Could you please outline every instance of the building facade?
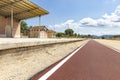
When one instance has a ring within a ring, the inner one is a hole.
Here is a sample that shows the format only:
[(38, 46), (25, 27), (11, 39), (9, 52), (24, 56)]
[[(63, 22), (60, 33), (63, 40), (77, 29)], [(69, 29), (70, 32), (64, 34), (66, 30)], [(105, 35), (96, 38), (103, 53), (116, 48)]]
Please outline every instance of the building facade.
[(47, 37), (50, 38), (55, 38), (56, 36), (56, 32), (52, 30), (48, 30), (47, 33)]
[(30, 36), (29, 34), (30, 38), (55, 38), (55, 34), (56, 32), (52, 30), (48, 30), (45, 26), (34, 26), (36, 27), (32, 27), (30, 30)]
[(32, 27), (30, 30), (30, 38), (47, 38), (47, 31), (48, 29), (44, 26), (35, 26), (37, 27)]
[(5, 18), (4, 16), (0, 16), (0, 37), (20, 37), (20, 21), (14, 19), (13, 23), (13, 27), (11, 27), (11, 19), (9, 18)]

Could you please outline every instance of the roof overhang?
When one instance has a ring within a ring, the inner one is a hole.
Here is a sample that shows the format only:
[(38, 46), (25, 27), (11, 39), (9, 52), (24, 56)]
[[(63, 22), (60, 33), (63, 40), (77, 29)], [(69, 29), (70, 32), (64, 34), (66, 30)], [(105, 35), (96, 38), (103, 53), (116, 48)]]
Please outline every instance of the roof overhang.
[(13, 10), (13, 17), (16, 19), (20, 20), (30, 18), (37, 16), (40, 16), (48, 14), (49, 12), (42, 8), (33, 3), (28, 0), (0, 0), (0, 15), (1, 15), (7, 18), (10, 17), (11, 17), (11, 10)]

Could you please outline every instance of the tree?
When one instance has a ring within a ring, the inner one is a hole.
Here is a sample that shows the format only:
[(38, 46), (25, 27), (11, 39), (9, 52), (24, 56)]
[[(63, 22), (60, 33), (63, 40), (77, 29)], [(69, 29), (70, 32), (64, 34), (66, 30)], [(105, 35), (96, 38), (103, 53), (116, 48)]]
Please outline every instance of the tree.
[(74, 31), (71, 29), (66, 29), (65, 32), (65, 34), (69, 36), (73, 36)]
[(25, 21), (21, 21), (21, 25), (20, 23), (21, 29), (21, 33), (25, 33), (23, 32), (28, 29), (27, 23)]
[(33, 27), (31, 26), (28, 28), (31, 29)]
[(64, 33), (60, 32), (56, 34), (56, 37), (64, 37)]
[(78, 36), (79, 37), (81, 37), (79, 33)]
[(105, 39), (105, 37), (103, 36), (100, 38)]
[(92, 38), (92, 35), (88, 34), (87, 37), (88, 38)]
[(72, 34), (75, 36), (73, 37), (78, 37), (78, 34), (76, 33)]

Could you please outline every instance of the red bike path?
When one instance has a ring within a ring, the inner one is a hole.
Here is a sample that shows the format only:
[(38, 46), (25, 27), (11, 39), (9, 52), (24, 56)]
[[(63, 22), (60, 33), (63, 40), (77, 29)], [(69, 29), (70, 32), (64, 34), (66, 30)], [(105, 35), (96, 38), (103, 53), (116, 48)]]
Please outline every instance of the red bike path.
[(81, 48), (69, 59), (53, 73), (46, 79), (41, 79), (41, 77), (45, 76), (46, 73), (53, 68), (59, 63), (62, 61), (62, 60), (56, 63), (40, 73), (33, 77), (32, 80), (120, 80), (120, 53), (114, 50), (99, 43), (93, 40), (91, 40)]

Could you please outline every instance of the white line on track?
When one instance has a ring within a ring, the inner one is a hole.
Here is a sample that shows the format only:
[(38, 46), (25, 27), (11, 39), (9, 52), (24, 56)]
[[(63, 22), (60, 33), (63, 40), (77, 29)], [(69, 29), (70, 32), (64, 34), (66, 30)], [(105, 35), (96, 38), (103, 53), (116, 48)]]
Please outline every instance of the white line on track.
[(69, 59), (77, 52), (89, 42), (88, 40), (86, 43), (81, 46), (76, 50), (64, 59), (60, 62), (54, 67), (46, 73), (41, 77), (37, 80), (46, 80), (47, 79), (58, 69)]

